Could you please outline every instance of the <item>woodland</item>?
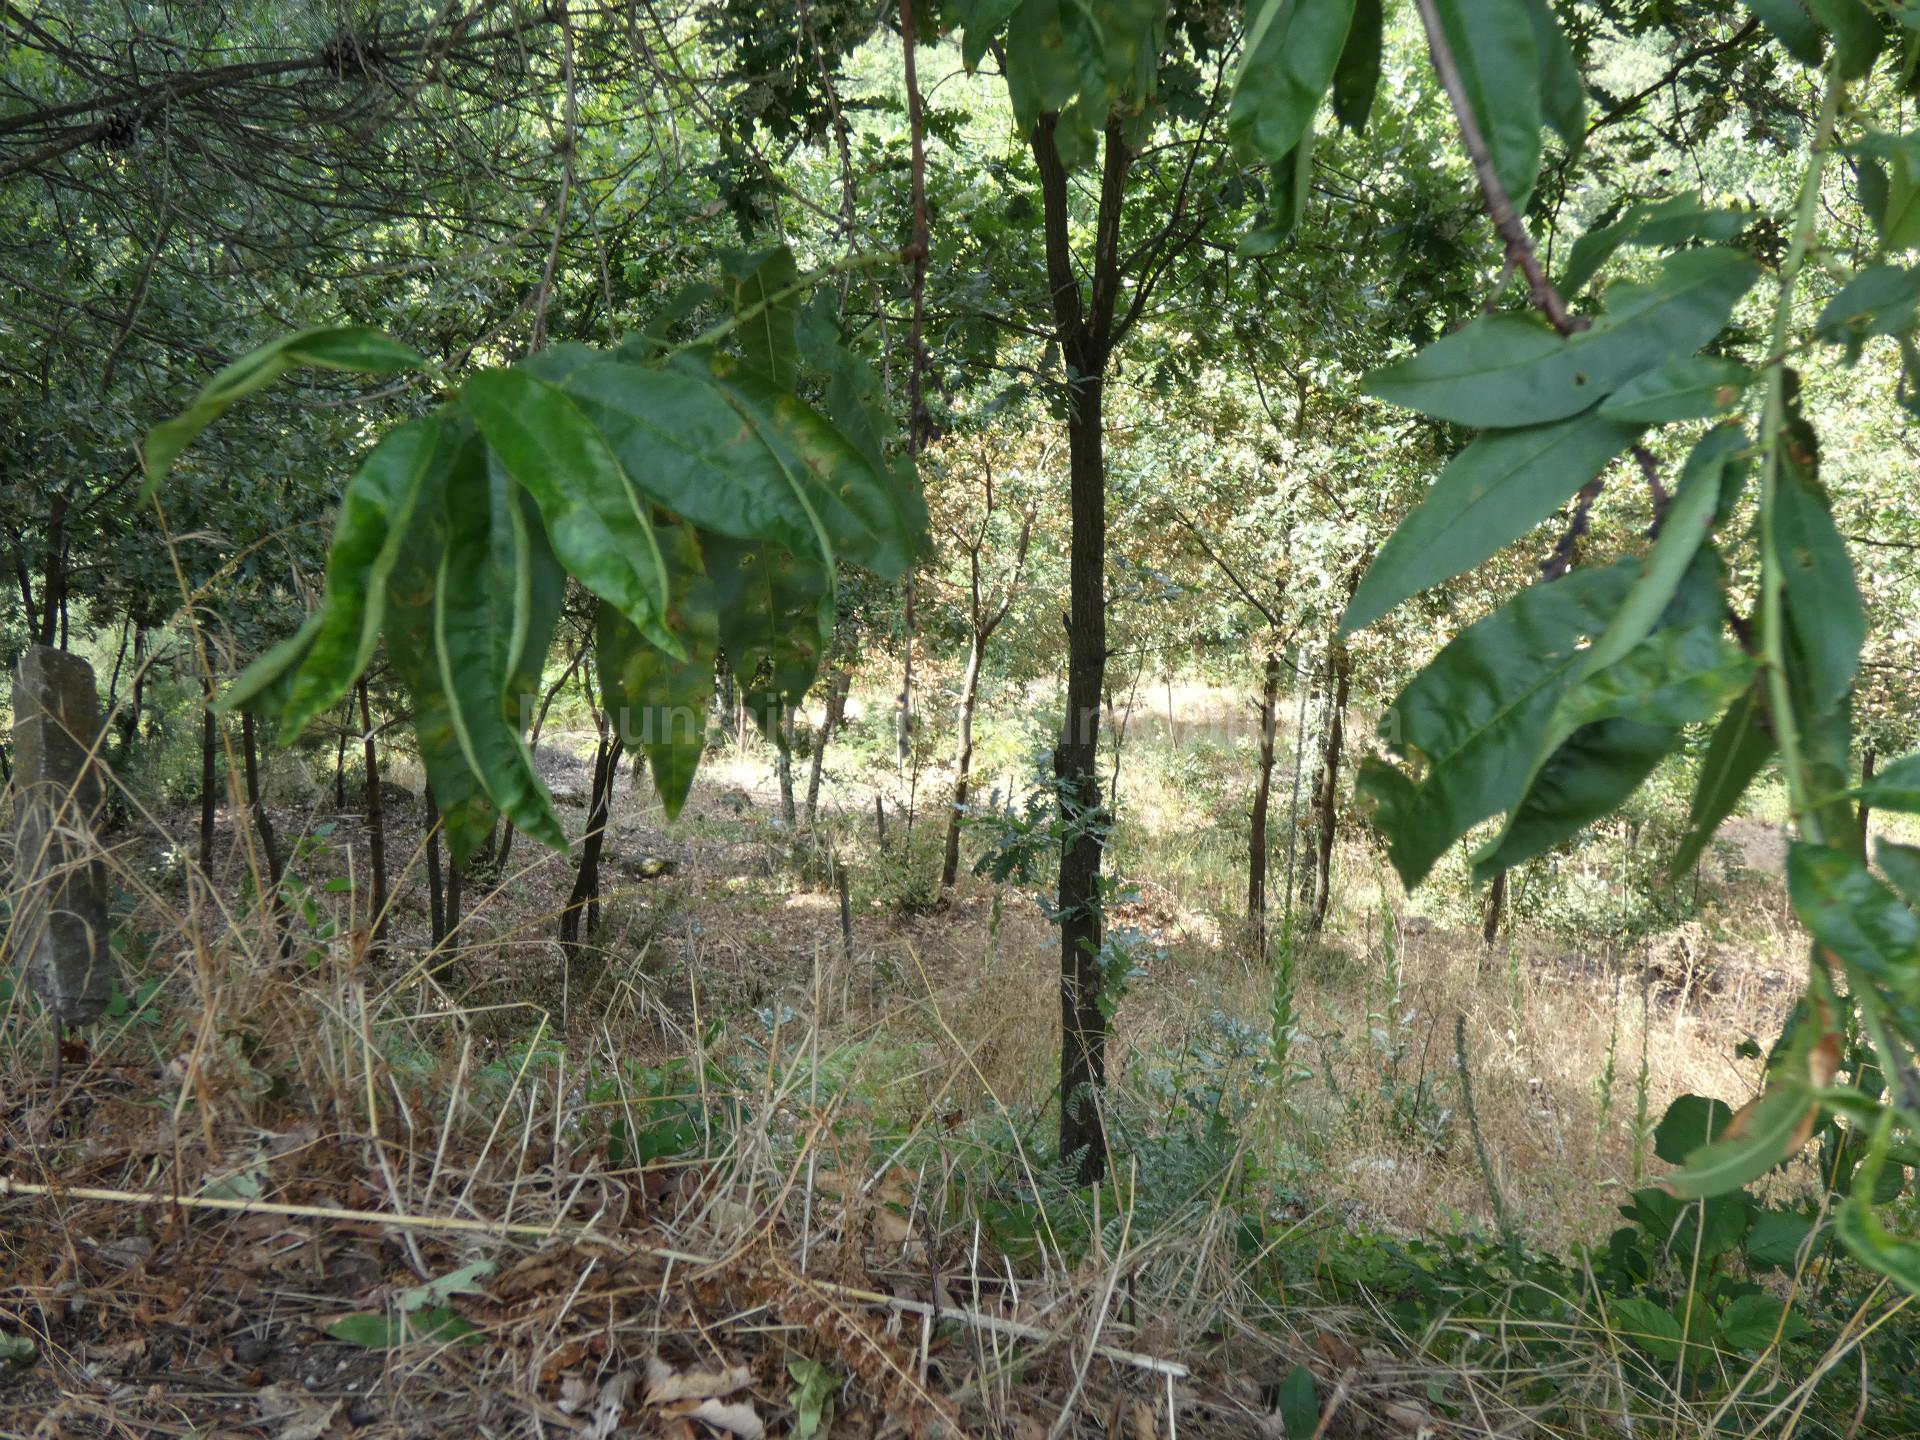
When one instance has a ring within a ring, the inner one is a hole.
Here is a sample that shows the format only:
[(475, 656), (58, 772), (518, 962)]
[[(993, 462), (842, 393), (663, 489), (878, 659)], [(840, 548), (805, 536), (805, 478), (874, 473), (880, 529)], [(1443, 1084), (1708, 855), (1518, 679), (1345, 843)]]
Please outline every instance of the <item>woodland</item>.
[(0, 0), (0, 897), (0, 1437), (554, 1437), (1266, 1437), (1905, 1437), (1920, 1419), (1920, 117), (1920, 3), (1880, 0)]

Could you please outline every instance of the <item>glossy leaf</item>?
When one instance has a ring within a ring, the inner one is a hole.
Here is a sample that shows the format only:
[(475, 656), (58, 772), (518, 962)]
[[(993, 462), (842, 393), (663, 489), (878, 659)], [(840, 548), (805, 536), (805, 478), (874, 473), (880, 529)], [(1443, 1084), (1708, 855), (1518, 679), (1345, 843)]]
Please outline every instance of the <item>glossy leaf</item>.
[(1622, 246), (1666, 248), (1697, 240), (1724, 242), (1734, 238), (1751, 223), (1752, 217), (1742, 212), (1704, 207), (1696, 194), (1682, 194), (1660, 202), (1635, 202), (1615, 220), (1593, 228), (1575, 239), (1559, 286), (1569, 297), (1583, 290), (1606, 261)]
[(398, 373), (415, 368), (424, 361), (417, 351), (374, 330), (353, 326), (315, 328), (290, 334), (255, 349), (218, 372), (186, 411), (149, 430), (141, 448), (147, 479), (142, 494), (143, 501), (171, 467), (180, 452), (236, 401), (262, 388), (292, 370), (303, 366), (378, 374)]
[(1857, 359), (1867, 338), (1911, 332), (1920, 318), (1920, 270), (1876, 264), (1855, 275), (1823, 309), (1816, 323), (1816, 332), (1823, 340), (1844, 345), (1850, 362)]
[(1484, 884), (1500, 873), (1570, 838), (1623, 803), (1679, 741), (1675, 728), (1623, 718), (1611, 718), (1580, 726), (1549, 754), (1545, 762), (1532, 772), (1510, 818), (1498, 837), (1474, 855), (1473, 881)]
[(1736, 700), (1718, 725), (1706, 751), (1689, 808), (1688, 827), (1669, 866), (1669, 875), (1677, 877), (1693, 865), (1776, 748), (1767, 726), (1759, 682)]
[(1517, 214), (1525, 212), (1537, 178), (1542, 152), (1540, 133), (1543, 116), (1541, 89), (1540, 34), (1530, 0), (1436, 0), (1435, 9), (1458, 68), (1470, 107), (1490, 151), (1497, 175)]
[(1406, 886), (1416, 885), (1440, 855), (1474, 824), (1511, 808), (1523, 796), (1539, 736), (1574, 675), (1586, 638), (1600, 632), (1633, 581), (1638, 567), (1629, 561), (1602, 570), (1579, 570), (1552, 584), (1532, 586), (1460, 634), (1401, 692), (1380, 722), (1380, 736), (1392, 752), (1420, 766), (1406, 772), (1372, 756), (1363, 763), (1356, 786), (1375, 802), (1374, 822), (1386, 836), (1391, 860)]
[(1641, 428), (1589, 412), (1548, 425), (1521, 430), (1494, 430), (1481, 435), (1448, 465), (1432, 486), (1425, 500), (1399, 524), (1368, 570), (1341, 620), (1342, 630), (1363, 628), (1417, 592), (1467, 571), (1543, 521), (1637, 437)]
[(325, 599), (309, 651), (296, 676), (283, 719), (289, 741), (319, 714), (337, 703), (372, 660), (384, 616), (387, 578), (402, 546), (428, 471), (448, 464), (456, 442), (448, 423), (433, 417), (410, 422), (393, 431), (371, 452), (346, 487), (327, 562)]
[(1355, 0), (1263, 0), (1249, 27), (1228, 116), (1228, 132), (1237, 151), (1245, 157), (1272, 163), (1291, 153), (1309, 131), (1314, 115), (1332, 83), (1354, 19)]
[(722, 271), (730, 308), (739, 322), (736, 332), (737, 347), (743, 359), (777, 386), (791, 391), (798, 375), (799, 345), (797, 330), (800, 297), (794, 289), (799, 276), (791, 251), (783, 244), (766, 251), (749, 254), (729, 254), (723, 258)]
[(742, 685), (745, 702), (764, 734), (775, 735), (782, 708), (798, 703), (813, 680), (832, 638), (835, 588), (833, 574), (806, 558), (761, 545), (714, 538), (706, 544), (708, 570), (718, 605), (719, 639)]
[(1601, 413), (1609, 418), (1649, 425), (1696, 419), (1719, 419), (1735, 408), (1755, 376), (1741, 364), (1720, 357), (1691, 356), (1672, 360), (1640, 374), (1620, 387), (1601, 403)]
[(678, 656), (679, 643), (664, 625), (668, 578), (646, 505), (635, 491), (613, 450), (564, 390), (521, 371), (509, 369), (482, 373), (468, 382), (462, 394), (491, 450), (538, 504), (549, 540), (564, 565), (593, 593), (617, 607), (653, 643)]
[(446, 490), (447, 544), (441, 559), (435, 595), (435, 647), (452, 726), (463, 756), (496, 807), (520, 830), (557, 849), (565, 849), (567, 840), (517, 726), (508, 721), (510, 678), (523, 661), (535, 603), (531, 539), (512, 478), (497, 465), (475, 465), (454, 473)]
[(681, 810), (704, 754), (719, 635), (715, 595), (698, 541), (690, 527), (683, 524), (663, 527), (661, 536), (673, 586), (667, 620), (680, 636), (687, 658), (679, 661), (649, 644), (615, 609), (602, 605), (596, 625), (596, 656), (605, 704), (626, 747), (646, 756), (669, 820)]
[(1764, 1094), (1737, 1116), (1722, 1135), (1687, 1152), (1684, 1167), (1661, 1181), (1666, 1190), (1685, 1199), (1698, 1199), (1726, 1194), (1746, 1187), (1789, 1159), (1806, 1141), (1815, 1102), (1810, 1087), (1800, 1075), (1771, 1076)]
[(1621, 284), (1610, 289), (1608, 307), (1590, 328), (1563, 340), (1534, 315), (1499, 314), (1481, 317), (1410, 358), (1371, 372), (1365, 382), (1369, 394), (1463, 425), (1513, 427), (1538, 425), (1572, 416), (1667, 361), (1687, 357), (1724, 329), (1733, 307), (1760, 273), (1753, 260), (1731, 249), (1714, 247), (1680, 252), (1668, 258), (1657, 281), (1649, 285)]
[(1356, 132), (1364, 130), (1372, 110), (1379, 83), (1383, 42), (1382, 0), (1356, 0), (1346, 40), (1334, 72), (1332, 87), (1333, 110), (1339, 125)]

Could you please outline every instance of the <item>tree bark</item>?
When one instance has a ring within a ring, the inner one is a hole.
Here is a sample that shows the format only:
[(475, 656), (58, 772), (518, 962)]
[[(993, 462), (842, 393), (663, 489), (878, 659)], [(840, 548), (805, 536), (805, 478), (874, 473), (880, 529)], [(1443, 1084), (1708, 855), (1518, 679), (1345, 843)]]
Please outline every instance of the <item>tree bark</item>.
[(958, 710), (955, 756), (955, 777), (952, 788), (941, 875), (942, 888), (951, 888), (957, 881), (962, 820), (969, 796), (971, 766), (973, 751), (973, 725), (984, 652), (987, 636), (976, 628), (971, 639)]
[(1351, 660), (1345, 645), (1336, 638), (1330, 654), (1334, 685), (1323, 754), (1320, 791), (1317, 797), (1317, 861), (1314, 898), (1307, 933), (1317, 935), (1323, 927), (1330, 906), (1331, 886), (1331, 862), (1336, 830), (1339, 774), (1344, 738), (1344, 715), (1350, 696)]
[(824, 757), (829, 743), (842, 722), (851, 681), (851, 669), (842, 667), (835, 670), (829, 681), (822, 727), (816, 736), (812, 750), (806, 801), (806, 823), (810, 829), (816, 825), (819, 793), (821, 787)]
[(797, 818), (792, 759), (796, 727), (796, 709), (783, 702), (781, 715), (776, 727), (777, 745), (776, 767), (782, 818), (789, 832), (796, 828)]
[(570, 958), (579, 952), (583, 918), (587, 935), (593, 934), (599, 927), (599, 869), (610, 807), (610, 795), (622, 750), (622, 741), (615, 727), (602, 718), (601, 737), (596, 748), (591, 797), (579, 866), (560, 924), (560, 939)]
[(429, 784), (425, 797), (425, 821), (427, 828), (426, 857), (430, 915), (430, 942), (436, 947), (443, 942), (447, 935), (445, 903), (441, 865), (438, 807)]
[(242, 730), (244, 774), (248, 802), (254, 826), (266, 861), (268, 887), (271, 898), (269, 911), (281, 954), (287, 954), (290, 941), (284, 930), (285, 903), (280, 889), (284, 869), (275, 831), (262, 794), (255, 717), (250, 713), (242, 713)]
[(1270, 652), (1266, 659), (1260, 705), (1260, 736), (1259, 769), (1250, 827), (1247, 915), (1252, 930), (1264, 953), (1266, 928), (1268, 861), (1268, 823), (1277, 726), (1277, 700), (1281, 669), (1278, 656)]
[(1485, 909), (1482, 931), (1483, 943), (1490, 948), (1495, 942), (1504, 919), (1507, 894), (1507, 871), (1503, 870), (1496, 874), (1490, 886)]
[(334, 783), (335, 805), (336, 811), (343, 811), (346, 805), (344, 767), (344, 760), (348, 739), (348, 725), (344, 724), (337, 739)]
[(65, 494), (56, 494), (49, 500), (46, 563), (43, 579), (39, 619), (40, 623), (39, 644), (51, 647), (60, 641), (60, 648), (65, 648), (63, 635), (67, 588), (66, 565), (67, 552), (66, 521), (69, 503)]
[(131, 746), (138, 735), (139, 721), (143, 704), (146, 675), (146, 629), (136, 624), (133, 641), (132, 669), (128, 699), (119, 716), (121, 747), (123, 752)]
[(366, 814), (372, 886), (372, 916), (369, 951), (379, 947), (385, 936), (388, 893), (387, 886), (384, 806), (367, 682), (363, 678), (358, 683), (358, 700), (363, 732)]
[[(1858, 812), (1859, 838), (1862, 854), (1866, 852), (1870, 822), (1870, 804), (1863, 798), (1860, 803)], [(1869, 785), (1875, 776), (1877, 755), (1874, 747), (1869, 746), (1864, 750), (1862, 769), (1862, 787)]]

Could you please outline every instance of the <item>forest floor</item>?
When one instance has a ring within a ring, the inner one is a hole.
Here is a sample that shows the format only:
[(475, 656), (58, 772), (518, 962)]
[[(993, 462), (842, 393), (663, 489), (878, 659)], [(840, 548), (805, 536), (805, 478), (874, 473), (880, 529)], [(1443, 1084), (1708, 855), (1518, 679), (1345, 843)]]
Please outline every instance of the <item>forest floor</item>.
[[(6, 1000), (0, 1049), (0, 1435), (278, 1437), (670, 1434), (1117, 1436), (1526, 1434), (1536, 1373), (1524, 1349), (1462, 1367), (1374, 1300), (1329, 1298), (1311, 1279), (1358, 1235), (1494, 1234), (1546, 1253), (1602, 1237), (1651, 1168), (1647, 1119), (1687, 1091), (1745, 1099), (1759, 1072), (1735, 1047), (1774, 1034), (1796, 990), (1763, 820), (1741, 821), (1706, 914), (1638, 944), (1566, 945), (1533, 928), (1490, 949), (1462, 916), (1414, 914), (1361, 840), (1343, 845), (1329, 933), (1294, 951), (1291, 1024), (1275, 1046), (1273, 967), (1247, 951), (1234, 910), (1233, 785), (1194, 786), (1176, 745), (1142, 740), (1127, 783), (1143, 821), (1116, 849), (1133, 972), (1117, 1012), (1106, 1111), (1118, 1159), (1114, 1184), (1074, 1198), (1041, 1174), (1057, 1042), (1056, 949), (1036, 896), (968, 877), (948, 896), (928, 883), (938, 842), (937, 771), (917, 781), (921, 813), (877, 837), (872, 796), (902, 800), (888, 766), (830, 759), (826, 814), (811, 832), (782, 822), (769, 749), (749, 741), (717, 754), (675, 825), (624, 771), (613, 802), (599, 929), (570, 957), (553, 936), (571, 866), (522, 845), (496, 884), (474, 887), (453, 941), (430, 948), (416, 777), (397, 772), (387, 840), (396, 889), (385, 948), (369, 946), (359, 815), (330, 809), (320, 780), (289, 786), (275, 816), (304, 888), (285, 946), (249, 893), (245, 844), (224, 848), (208, 888), (178, 862), (189, 815), (113, 838), (125, 994), (54, 1084), (44, 1024), (21, 993)], [(560, 737), (539, 758), (562, 800), (585, 798), (587, 754)]]

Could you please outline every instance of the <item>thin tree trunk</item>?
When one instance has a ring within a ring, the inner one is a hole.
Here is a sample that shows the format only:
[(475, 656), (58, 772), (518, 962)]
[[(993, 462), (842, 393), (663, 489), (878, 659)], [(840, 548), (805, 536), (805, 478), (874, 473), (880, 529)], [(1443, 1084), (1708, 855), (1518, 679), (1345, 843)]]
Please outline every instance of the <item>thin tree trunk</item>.
[(274, 828), (262, 794), (255, 718), (250, 712), (242, 715), (243, 758), (247, 798), (256, 832), (267, 864), (271, 915), (280, 953), (284, 957), (290, 952), (291, 938), (285, 931), (285, 901), (281, 889), (284, 867)]
[(1277, 654), (1269, 653), (1265, 663), (1260, 705), (1260, 735), (1259, 770), (1250, 828), (1247, 914), (1250, 925), (1263, 953), (1265, 948), (1268, 863), (1268, 822), (1277, 725), (1277, 699), (1281, 668)]
[(462, 868), (454, 863), (449, 850), (446, 873), (444, 938), (457, 934), (461, 925), (464, 876)]
[(957, 881), (962, 820), (969, 797), (971, 764), (973, 753), (973, 726), (987, 634), (976, 627), (971, 640), (958, 709), (954, 778), (945, 838), (941, 878), (942, 888), (951, 888)]
[(123, 751), (132, 745), (138, 736), (140, 715), (143, 706), (146, 677), (146, 629), (136, 625), (133, 643), (132, 671), (128, 701), (118, 717)]
[(851, 669), (842, 667), (835, 670), (829, 682), (823, 723), (812, 748), (806, 803), (806, 821), (809, 828), (815, 827), (825, 752), (834, 734), (842, 722), (851, 681)]
[(570, 956), (578, 954), (583, 920), (590, 936), (599, 925), (599, 868), (610, 805), (610, 792), (623, 747), (618, 733), (603, 719), (600, 739), (596, 748), (591, 799), (576, 877), (560, 922), (560, 940)]
[[(1858, 816), (1860, 845), (1864, 855), (1866, 848), (1870, 823), (1870, 805), (1863, 797), (1859, 806)], [(1869, 785), (1875, 776), (1877, 755), (1874, 747), (1868, 746), (1864, 752), (1862, 770), (1862, 787)]]
[(1489, 948), (1495, 943), (1505, 916), (1507, 893), (1507, 870), (1502, 870), (1495, 875), (1490, 887), (1485, 908), (1482, 931), (1483, 941)]
[(216, 823), (217, 791), (216, 749), (218, 733), (217, 722), (212, 705), (212, 689), (209, 681), (203, 703), (200, 836), (199, 861), (202, 873), (211, 879)]
[(46, 566), (41, 594), (39, 644), (51, 647), (61, 638), (66, 602), (66, 584), (65, 564), (67, 545), (65, 525), (69, 504), (65, 494), (57, 494), (49, 501)]
[(781, 715), (776, 725), (777, 745), (776, 769), (783, 822), (790, 832), (795, 828), (797, 820), (795, 791), (792, 763), (796, 721), (795, 708), (782, 702)]
[(387, 884), (384, 805), (367, 682), (363, 679), (358, 682), (358, 699), (363, 732), (366, 810), (370, 866), (372, 873), (372, 922), (369, 950), (379, 947), (384, 938), (388, 895)]
[(1299, 846), (1299, 806), (1307, 724), (1308, 703), (1312, 688), (1310, 679), (1300, 675), (1296, 667), (1294, 684), (1297, 694), (1295, 748), (1293, 760), (1287, 834), (1287, 876), (1284, 911), (1285, 923), (1291, 926), (1297, 889), (1297, 862)]
[(337, 740), (334, 783), (335, 805), (336, 811), (344, 811), (346, 803), (344, 768), (344, 760), (348, 739), (348, 724), (344, 724)]
[(909, 573), (902, 582), (905, 640), (902, 688), (897, 701), (896, 716), (896, 769), (904, 772), (911, 754), (914, 726), (915, 587), (913, 574)]
[(1318, 851), (1314, 901), (1308, 927), (1308, 934), (1318, 934), (1323, 926), (1330, 906), (1331, 886), (1331, 863), (1336, 831), (1339, 776), (1344, 737), (1344, 715), (1350, 696), (1351, 660), (1345, 645), (1336, 639), (1330, 656), (1335, 682), (1323, 754), (1321, 784), (1317, 807), (1317, 839)]
[(427, 828), (426, 859), (430, 909), (430, 937), (432, 945), (437, 946), (445, 940), (447, 931), (441, 864), (438, 806), (429, 784), (425, 797), (425, 821)]
[(878, 850), (884, 854), (887, 848), (887, 837), (884, 798), (881, 794), (875, 793), (875, 808)]

